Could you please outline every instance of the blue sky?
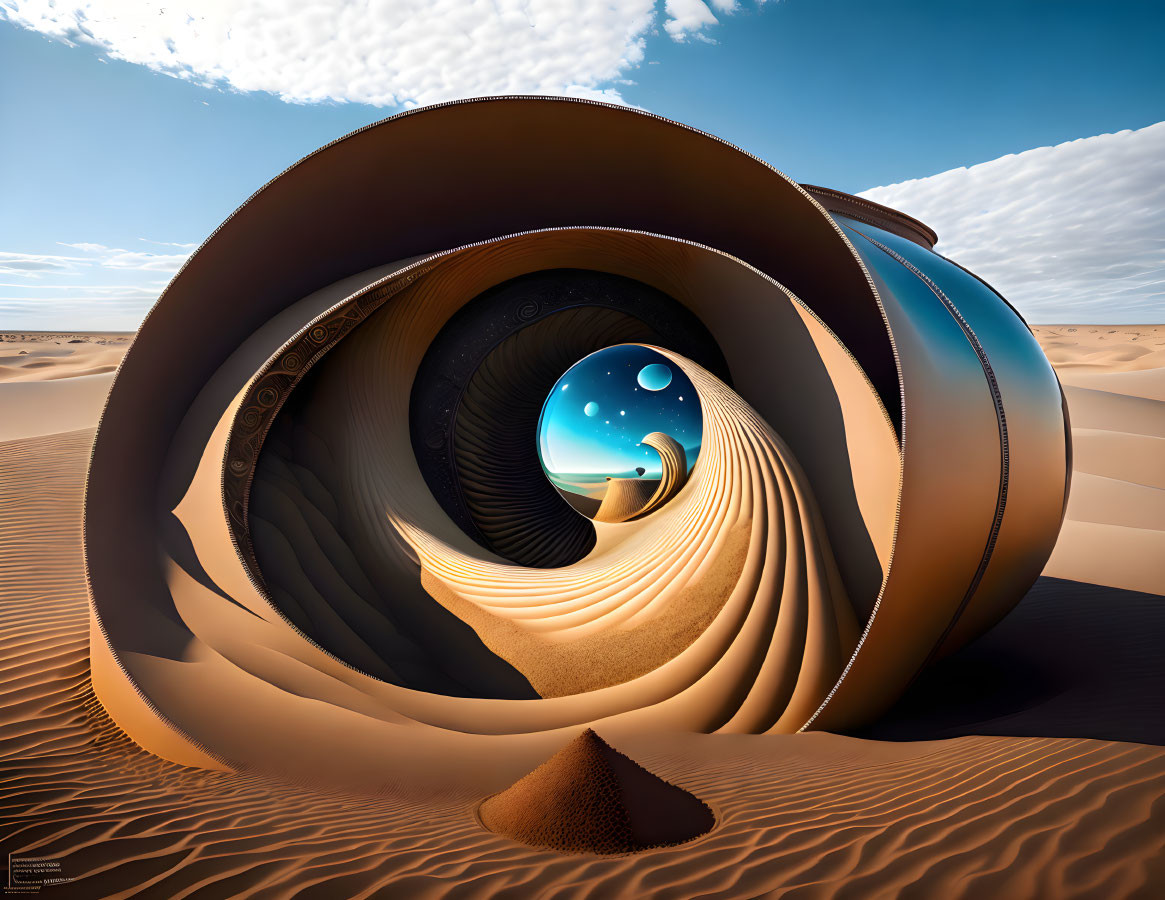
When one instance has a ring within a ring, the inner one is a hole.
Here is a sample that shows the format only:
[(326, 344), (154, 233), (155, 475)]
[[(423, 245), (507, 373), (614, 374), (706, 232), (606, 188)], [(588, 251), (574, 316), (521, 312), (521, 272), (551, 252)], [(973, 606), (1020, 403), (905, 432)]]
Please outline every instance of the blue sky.
[[(755, 153), (795, 179), (856, 192), (885, 186), (896, 205), (932, 221), (946, 251), (992, 281), (1034, 321), (1165, 321), (1160, 284), (1165, 256), (1165, 128), (1147, 128), (1165, 119), (1165, 6), (1145, 3), (857, 3), (838, 0), (614, 0), (600, 12), (582, 12), (569, 0), (451, 0), (436, 8), (418, 0), (336, 0), (334, 17), (295, 2), (281, 3), (278, 24), (260, 0), (207, 0), (190, 8), (217, 10), (197, 23), (176, 4), (91, 2), (81, 36), (70, 0), (49, 7), (34, 0), (0, 1), (0, 328), (134, 328), (184, 256), (256, 188), (321, 144), (417, 102), (517, 90), (605, 97), (630, 103), (713, 132)], [(1055, 273), (1038, 264), (1084, 224), (1102, 241), (1068, 253)], [(1033, 259), (1008, 260), (976, 234), (1003, 232), (1005, 246), (1024, 246)], [(1037, 214), (1012, 210), (1016, 192), (1058, 200)], [(1055, 149), (994, 168), (978, 166), (1038, 148)], [(949, 189), (963, 200), (958, 218), (950, 213)], [(1116, 271), (1122, 291), (1104, 293)], [(1085, 181), (1096, 196), (1071, 188)]]

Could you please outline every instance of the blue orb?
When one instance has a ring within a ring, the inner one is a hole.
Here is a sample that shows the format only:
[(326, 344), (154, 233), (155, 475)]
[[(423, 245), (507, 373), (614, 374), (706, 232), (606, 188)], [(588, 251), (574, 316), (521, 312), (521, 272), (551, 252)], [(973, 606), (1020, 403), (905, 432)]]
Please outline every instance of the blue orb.
[(581, 514), (592, 516), (602, 501), (612, 479), (660, 479), (663, 463), (658, 452), (641, 444), (644, 436), (659, 431), (679, 442), (684, 449), (690, 471), (698, 456), (702, 438), (702, 412), (694, 386), (682, 370), (655, 349), (635, 344), (622, 344), (599, 350), (574, 364), (550, 390), (538, 424), (538, 453), (544, 472), (563, 498)]
[(642, 368), (639, 372), (637, 378), (638, 384), (646, 390), (659, 391), (667, 387), (672, 381), (672, 371), (668, 366), (657, 363), (653, 363)]

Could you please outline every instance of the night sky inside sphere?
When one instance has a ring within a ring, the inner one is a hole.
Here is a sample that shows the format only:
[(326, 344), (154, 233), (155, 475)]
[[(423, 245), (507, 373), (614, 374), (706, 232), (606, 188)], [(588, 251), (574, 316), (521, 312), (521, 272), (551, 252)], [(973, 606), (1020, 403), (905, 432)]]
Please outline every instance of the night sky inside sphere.
[(558, 488), (593, 498), (602, 498), (607, 478), (638, 478), (637, 468), (644, 468), (643, 479), (660, 478), (661, 464), (658, 452), (639, 443), (645, 435), (656, 431), (666, 433), (684, 446), (690, 471), (698, 456), (702, 435), (702, 413), (694, 386), (680, 368), (655, 350), (632, 344), (606, 348), (584, 358), (569, 369), (555, 385), (545, 403), (539, 425), (539, 450), (544, 472)]

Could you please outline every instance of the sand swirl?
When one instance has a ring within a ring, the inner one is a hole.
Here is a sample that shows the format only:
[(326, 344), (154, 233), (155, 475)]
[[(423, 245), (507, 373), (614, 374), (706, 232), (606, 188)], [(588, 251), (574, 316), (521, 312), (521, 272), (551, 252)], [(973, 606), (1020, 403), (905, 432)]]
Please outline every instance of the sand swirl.
[[(289, 768), (298, 777), (322, 775), (316, 756), (342, 746), (350, 761), (342, 780), (375, 779), (385, 761), (372, 749), (389, 740), (401, 775), (419, 767), (450, 787), (459, 779), (432, 763), (496, 735), (538, 737), (525, 745), (529, 760), (572, 728), (595, 726), (605, 734), (650, 729), (745, 732), (796, 731), (815, 718), (869, 643), (872, 597), (856, 578), (859, 543), (836, 544), (846, 515), (829, 485), (838, 469), (810, 476), (783, 434), (736, 390), (670, 350), (697, 388), (705, 415), (704, 450), (686, 485), (659, 486), (674, 497), (630, 523), (595, 523), (596, 545), (582, 560), (556, 569), (528, 569), (487, 552), (448, 519), (419, 475), (409, 428), (409, 391), (426, 349), (455, 310), (503, 274), (540, 264), (601, 264), (678, 291), (661, 276), (683, 259), (707, 266), (705, 278), (733, 274), (793, 315), (783, 334), (789, 364), (814, 356), (826, 362), (818, 401), (841, 405), (840, 430), (831, 435), (772, 404), (768, 378), (738, 383), (813, 453), (839, 437), (847, 443), (859, 524), (875, 543), (883, 608), (894, 581), (889, 547), (879, 535), (890, 513), (899, 456), (878, 399), (831, 335), (785, 290), (728, 258), (652, 236), (578, 229), (523, 235), (370, 274), (355, 293), (301, 325), (292, 317), (271, 325), (220, 372), (218, 419), (207, 418), (205, 438), (181, 451), (197, 463), (175, 499), (171, 523), (163, 532), (167, 590), (183, 631), (146, 632), (148, 611), (120, 638), (108, 627), (118, 616), (100, 615), (115, 662), (97, 684), (109, 710), (156, 752), (205, 765)], [(300, 335), (375, 294), (392, 297), (323, 354), (300, 386), (298, 373), (264, 443), (246, 449), (254, 467), (247, 538), (255, 559), (233, 554), (232, 520), (216, 510), (235, 428), (248, 427), (249, 393), (262, 405), (271, 380), (245, 372), (287, 371), (287, 356), (299, 357)], [(297, 698), (329, 704), (334, 726), (308, 753), (286, 753), (287, 743), (315, 714)], [(198, 690), (160, 662), (176, 652), (202, 669)], [(175, 649), (137, 657), (123, 648), (172, 633)], [(711, 332), (728, 347), (755, 334), (738, 320)], [(261, 707), (269, 732), (256, 743), (242, 724)], [(373, 735), (409, 727), (408, 743)], [(914, 631), (916, 655), (929, 649), (925, 631)], [(333, 293), (305, 299), (306, 309), (320, 309)], [(903, 662), (899, 654), (876, 664), (890, 673)], [(116, 690), (118, 669), (130, 676), (131, 691)], [(271, 707), (271, 685), (285, 691)], [(900, 528), (894, 557), (904, 555)]]
[[(595, 104), (513, 98), (437, 107), (393, 119), (328, 147), (261, 190), (195, 254), (148, 318), (116, 377), (94, 446), (86, 502), (86, 558), (92, 598), (94, 686), (107, 713), (143, 747), (187, 766), (262, 771), (353, 788), (461, 796), (482, 786), (463, 760), (477, 759), (492, 779), (517, 778), (587, 726), (613, 741), (646, 731), (755, 733), (854, 728), (877, 718), (928, 664), (988, 629), (1022, 597), (1050, 552), (1065, 506), (1068, 449), (1062, 391), (1030, 332), (1001, 296), (931, 250), (931, 232), (900, 214), (831, 192), (809, 192), (732, 146), (657, 118)], [(691, 475), (662, 437), (665, 477), (598, 522), (577, 515), (531, 463), (541, 390), (582, 355), (626, 339), (660, 348), (690, 376), (704, 409), (704, 445)], [(309, 196), (332, 203), (328, 226), (286, 215)], [(303, 247), (261, 278), (252, 264), (274, 245)], [(384, 158), (414, 174), (384, 197)], [(503, 137), (526, 128), (548, 137), (536, 153)], [(477, 152), (474, 172), (444, 156), (470, 140)], [(375, 200), (411, 215), (368, 217)], [(700, 168), (719, 173), (715, 186), (690, 177)], [(560, 184), (560, 166), (586, 176)]]
[[(657, 725), (699, 730), (796, 731), (820, 701), (856, 642), (857, 625), (835, 568), (818, 511), (799, 466), (785, 444), (729, 388), (691, 362), (664, 351), (695, 384), (705, 413), (705, 429), (700, 460), (682, 491), (664, 511), (632, 524), (598, 523), (599, 549), (577, 564), (550, 571), (531, 571), (478, 559), (439, 541), (403, 517), (391, 520), (418, 554), (431, 593), (474, 627), (490, 649), (515, 665), (544, 697), (595, 692), (537, 712), (522, 706), (504, 720), (521, 729), (571, 724), (571, 709), (595, 719), (648, 716)], [(657, 494), (669, 489), (668, 468)], [(685, 691), (702, 696), (703, 702), (695, 705)]]

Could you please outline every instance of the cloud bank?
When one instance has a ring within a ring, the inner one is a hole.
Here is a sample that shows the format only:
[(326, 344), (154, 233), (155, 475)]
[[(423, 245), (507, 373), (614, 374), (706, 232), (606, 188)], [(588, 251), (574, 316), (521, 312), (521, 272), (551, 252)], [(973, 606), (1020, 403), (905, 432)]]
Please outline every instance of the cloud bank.
[[(190, 253), (158, 253), (107, 247), (100, 244), (83, 242), (79, 243), (57, 242), (60, 246), (82, 251), (84, 256), (71, 255), (24, 253), (0, 251), (0, 275), (20, 276), (38, 278), (43, 274), (78, 274), (97, 268), (169, 273), (176, 273)], [(193, 249), (194, 244), (171, 244), (140, 239), (149, 243)]]
[(184, 252), (159, 252), (111, 247), (94, 242), (58, 242), (58, 246), (75, 252), (36, 253), (0, 251), (0, 324), (9, 329), (46, 329), (135, 330), (174, 273), (178, 270), (196, 245), (141, 239), (143, 243), (180, 250)]
[(1033, 323), (1165, 323), (1165, 126), (1164, 122), (1137, 130), (1106, 134), (1001, 157), (990, 162), (865, 191), (861, 196), (901, 210), (924, 221), (940, 235), (936, 250), (973, 270), (1003, 294)]
[[(421, 105), (457, 98), (509, 93), (555, 94), (623, 102), (619, 87), (629, 70), (643, 62), (646, 38), (656, 26), (660, 0), (326, 0), (137, 0), (5, 0), (0, 15), (17, 24), (61, 40), (92, 44), (113, 57), (204, 84), (271, 93), (291, 102), (348, 101), (391, 107)], [(740, 9), (737, 0), (664, 0), (663, 28), (679, 42), (718, 23), (712, 9), (727, 15)]]

